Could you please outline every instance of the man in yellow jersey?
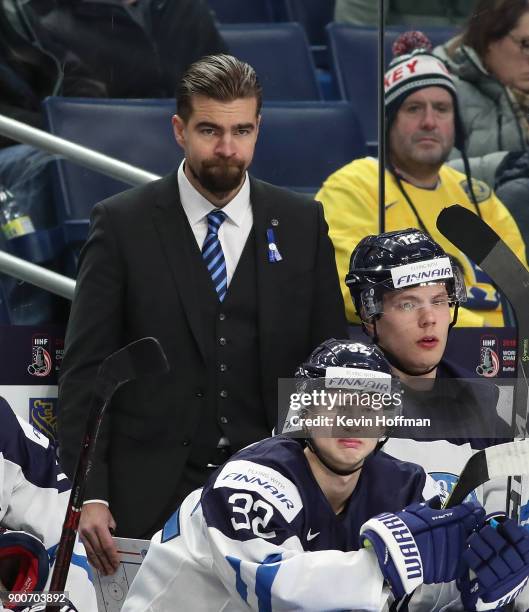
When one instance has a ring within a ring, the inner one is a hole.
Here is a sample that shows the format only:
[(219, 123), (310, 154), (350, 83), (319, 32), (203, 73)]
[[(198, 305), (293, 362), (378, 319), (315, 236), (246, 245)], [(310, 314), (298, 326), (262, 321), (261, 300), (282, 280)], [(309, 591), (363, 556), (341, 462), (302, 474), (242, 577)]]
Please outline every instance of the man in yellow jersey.
[[(387, 231), (416, 226), (428, 234), (449, 254), (455, 257), (463, 272), (468, 292), (468, 298), (458, 318), (458, 326), (504, 326), (504, 315), (500, 297), (484, 273), (436, 229), (436, 218), (443, 208), (457, 203), (480, 215), (506, 242), (526, 265), (524, 244), (518, 228), (507, 209), (496, 197), (488, 185), (459, 172), (445, 164), (453, 145), (462, 150), (464, 160), (464, 134), (458, 110), (456, 91), (451, 78), (442, 62), (424, 49), (394, 59), (385, 75), (385, 101), (387, 120), (387, 156), (385, 178), (385, 214)], [(325, 181), (316, 198), (322, 202), (335, 252), (349, 322), (359, 322), (344, 280), (348, 271), (351, 252), (362, 238), (379, 232), (378, 205), (378, 161), (372, 158), (363, 158), (352, 162), (334, 173)]]

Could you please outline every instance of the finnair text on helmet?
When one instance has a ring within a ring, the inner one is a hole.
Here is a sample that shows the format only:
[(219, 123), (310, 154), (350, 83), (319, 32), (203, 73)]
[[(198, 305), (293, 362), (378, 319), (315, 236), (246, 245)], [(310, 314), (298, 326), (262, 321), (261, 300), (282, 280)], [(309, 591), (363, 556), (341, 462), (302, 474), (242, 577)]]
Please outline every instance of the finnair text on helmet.
[(451, 263), (449, 257), (440, 257), (425, 261), (407, 264), (401, 266), (397, 266), (391, 269), (392, 282), (395, 288), (401, 288), (422, 283), (435, 282), (453, 277), (453, 272)]
[(443, 279), (451, 277), (451, 267), (441, 269), (419, 272), (417, 273), (404, 275), (398, 278), (395, 284), (395, 287), (408, 286), (412, 284), (417, 284), (423, 282), (430, 282), (428, 281)]

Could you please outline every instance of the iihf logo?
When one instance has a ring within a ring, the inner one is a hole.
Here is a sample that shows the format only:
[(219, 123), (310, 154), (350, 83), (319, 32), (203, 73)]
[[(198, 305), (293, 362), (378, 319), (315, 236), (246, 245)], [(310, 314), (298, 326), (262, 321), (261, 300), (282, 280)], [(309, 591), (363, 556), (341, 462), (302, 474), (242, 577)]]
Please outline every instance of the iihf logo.
[(32, 339), (32, 360), (27, 369), (28, 373), (33, 376), (42, 377), (48, 376), (50, 374), (52, 367), (52, 360), (48, 349), (49, 347), (49, 338), (42, 335), (35, 335)]
[(494, 377), (498, 374), (500, 365), (498, 354), (498, 342), (496, 336), (481, 336), (480, 361), (476, 368), (476, 372), (479, 376), (488, 377)]

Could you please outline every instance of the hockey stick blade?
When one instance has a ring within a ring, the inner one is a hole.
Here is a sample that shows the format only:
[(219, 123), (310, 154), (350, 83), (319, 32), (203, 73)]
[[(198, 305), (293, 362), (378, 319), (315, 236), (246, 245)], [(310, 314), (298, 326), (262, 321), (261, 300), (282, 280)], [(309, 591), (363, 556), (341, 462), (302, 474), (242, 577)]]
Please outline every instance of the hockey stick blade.
[(473, 490), (490, 479), (518, 475), (529, 474), (529, 440), (509, 442), (489, 447), (474, 454), (468, 461), (463, 469), (455, 486), (444, 505), (447, 508), (460, 504)]
[[(92, 466), (93, 456), (101, 423), (107, 406), (116, 390), (129, 381), (167, 372), (170, 366), (158, 339), (147, 337), (131, 343), (107, 357), (100, 365), (94, 387), (92, 403), (77, 467), (72, 484), (72, 488), (50, 585), (50, 590), (59, 592), (64, 590), (74, 546), (87, 480)], [(51, 604), (46, 607), (47, 612), (55, 609)]]
[[(516, 303), (520, 298), (520, 291), (525, 291), (529, 289), (529, 273), (518, 258), (491, 227), (470, 210), (458, 205), (454, 205), (444, 209), (439, 215), (437, 221), (437, 227), (440, 232), (487, 273), (495, 284), (516, 308)], [(512, 282), (501, 282), (505, 278)]]
[(152, 337), (145, 337), (129, 344), (107, 357), (102, 363), (99, 368), (94, 391), (103, 402), (108, 402), (117, 389), (126, 382), (166, 372), (169, 368), (166, 356), (158, 340)]
[[(526, 437), (529, 406), (529, 311), (527, 307), (529, 281), (529, 273), (517, 257), (494, 230), (476, 215), (464, 208), (456, 205), (443, 210), (437, 219), (437, 227), (451, 242), (483, 269), (497, 288), (506, 296), (515, 312), (517, 327), (517, 368), (511, 424), (515, 427), (516, 437)], [(508, 512), (512, 519), (518, 520), (522, 496), (522, 479), (517, 475), (510, 481), (508, 497)]]

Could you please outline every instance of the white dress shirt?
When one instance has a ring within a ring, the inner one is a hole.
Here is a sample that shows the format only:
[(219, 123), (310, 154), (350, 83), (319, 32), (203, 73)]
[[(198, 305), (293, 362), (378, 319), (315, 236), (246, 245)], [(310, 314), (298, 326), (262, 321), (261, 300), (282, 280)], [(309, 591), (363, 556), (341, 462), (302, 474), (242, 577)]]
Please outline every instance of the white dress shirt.
[(250, 187), (248, 175), (246, 172), (243, 185), (235, 197), (221, 209), (216, 207), (197, 191), (185, 175), (183, 161), (178, 170), (178, 183), (181, 202), (199, 248), (201, 250), (208, 231), (207, 215), (214, 210), (221, 210), (226, 214), (226, 218), (220, 227), (218, 234), (226, 262), (227, 280), (228, 287), (233, 276), (253, 224), (253, 215), (250, 200)]

